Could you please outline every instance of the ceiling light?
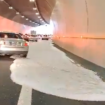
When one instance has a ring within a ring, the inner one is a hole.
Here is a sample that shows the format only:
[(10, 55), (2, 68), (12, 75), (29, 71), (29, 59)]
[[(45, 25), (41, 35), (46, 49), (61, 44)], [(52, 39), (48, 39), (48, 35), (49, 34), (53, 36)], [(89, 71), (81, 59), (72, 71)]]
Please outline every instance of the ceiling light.
[(33, 8), (33, 10), (37, 10), (37, 8)]
[(0, 1), (4, 1), (5, 0), (0, 0)]
[(19, 13), (20, 12), (16, 12), (17, 16)]
[(39, 15), (38, 11), (36, 14), (37, 15)]
[(28, 18), (25, 19), (28, 20)]
[(20, 16), (23, 18), (24, 18), (24, 16)]
[(14, 8), (10, 6), (9, 9), (13, 9)]
[(31, 2), (35, 2), (35, 0), (28, 0)]
[(41, 18), (39, 15), (38, 18)]

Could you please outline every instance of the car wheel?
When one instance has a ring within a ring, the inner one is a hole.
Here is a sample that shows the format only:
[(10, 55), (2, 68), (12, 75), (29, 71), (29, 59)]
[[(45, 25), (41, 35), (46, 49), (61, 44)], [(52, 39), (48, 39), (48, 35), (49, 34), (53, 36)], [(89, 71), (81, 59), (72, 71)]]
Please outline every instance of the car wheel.
[(11, 55), (4, 55), (7, 57), (11, 57)]
[(22, 57), (26, 58), (27, 56), (27, 54), (23, 55)]

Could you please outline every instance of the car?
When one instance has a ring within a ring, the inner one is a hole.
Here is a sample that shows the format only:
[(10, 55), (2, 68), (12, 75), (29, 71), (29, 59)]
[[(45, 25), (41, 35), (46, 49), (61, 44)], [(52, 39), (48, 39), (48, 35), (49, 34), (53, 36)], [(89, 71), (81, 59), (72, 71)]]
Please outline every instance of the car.
[(20, 55), (24, 57), (28, 57), (27, 56), (29, 50), (29, 46), (27, 42), (18, 34), (16, 33), (4, 32), (0, 32), (0, 55)]
[(43, 35), (42, 38), (42, 40), (49, 40), (49, 39), (48, 35)]
[(29, 39), (28, 34), (24, 34), (26, 35), (22, 35), (22, 38), (27, 41), (29, 42)]
[(38, 37), (35, 35), (30, 35), (29, 37), (29, 41), (33, 41), (37, 42), (38, 41)]

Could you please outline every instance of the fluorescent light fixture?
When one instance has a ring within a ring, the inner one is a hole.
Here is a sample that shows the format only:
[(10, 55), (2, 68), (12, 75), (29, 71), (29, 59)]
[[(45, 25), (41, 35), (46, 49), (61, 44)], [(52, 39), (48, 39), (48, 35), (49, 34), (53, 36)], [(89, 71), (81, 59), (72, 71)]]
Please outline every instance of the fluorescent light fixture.
[(39, 15), (38, 18), (41, 18)]
[(39, 15), (38, 11), (37, 13), (34, 14)]
[(28, 0), (31, 2), (35, 2), (35, 0)]
[(10, 6), (9, 9), (13, 9), (14, 8)]
[(23, 18), (24, 18), (24, 16), (20, 16)]
[(17, 16), (19, 13), (20, 12), (16, 12)]
[(42, 19), (43, 18), (39, 19), (42, 20)]
[(33, 10), (37, 10), (37, 8), (33, 8)]

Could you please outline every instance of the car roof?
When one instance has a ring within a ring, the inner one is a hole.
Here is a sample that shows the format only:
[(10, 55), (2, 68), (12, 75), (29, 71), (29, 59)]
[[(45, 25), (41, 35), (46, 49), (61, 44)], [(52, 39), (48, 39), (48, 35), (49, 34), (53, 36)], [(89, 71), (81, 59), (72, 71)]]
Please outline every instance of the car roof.
[(10, 32), (0, 32), (1, 33), (13, 34), (17, 34), (16, 33)]

